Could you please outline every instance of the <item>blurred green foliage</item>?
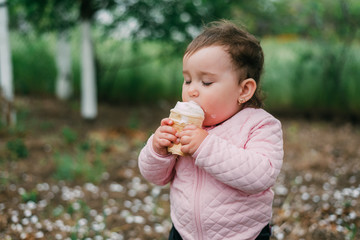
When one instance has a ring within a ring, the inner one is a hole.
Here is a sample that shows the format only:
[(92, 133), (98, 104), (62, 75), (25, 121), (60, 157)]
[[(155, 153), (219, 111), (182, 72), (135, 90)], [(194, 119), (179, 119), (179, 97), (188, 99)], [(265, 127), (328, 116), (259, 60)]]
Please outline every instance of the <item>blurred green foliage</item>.
[(120, 103), (136, 103), (151, 102), (155, 100), (177, 98), (180, 92), (174, 90), (174, 86), (179, 86), (179, 73), (181, 73), (181, 68), (178, 67), (181, 59), (170, 55), (166, 55), (167, 52), (171, 52), (171, 46), (157, 42), (150, 42), (134, 43), (127, 41), (118, 41), (109, 39), (105, 43), (97, 45), (98, 73), (99, 79), (98, 84), (99, 90), (99, 98), (105, 101)]
[(25, 192), (21, 194), (21, 198), (23, 202), (27, 202), (31, 201), (32, 202), (36, 202), (34, 203), (38, 202), (38, 197), (39, 193), (34, 189), (35, 190), (32, 190), (28, 192), (25, 191)]
[[(72, 68), (75, 97), (80, 98), (80, 34), (76, 24), (84, 17), (92, 20), (96, 60), (98, 95), (99, 100), (113, 103), (132, 104), (154, 103), (163, 100), (174, 101), (180, 99), (182, 82), (181, 67), (181, 59), (185, 45), (200, 31), (202, 26), (210, 21), (225, 18), (246, 26), (249, 31), (260, 38), (265, 51), (266, 70), (263, 79), (263, 87), (267, 96), (266, 105), (269, 110), (294, 113), (346, 115), (360, 116), (359, 83), (359, 44), (360, 0), (317, 0), (274, 0), (230, 1), (232, 0), (164, 1), (143, 0), (133, 1), (93, 0), (76, 2), (68, 0), (59, 1), (47, 0), (41, 3), (35, 0), (14, 0), (9, 4), (11, 28), (13, 32), (11, 38), (13, 57), (15, 88), (16, 94), (53, 95), (56, 75), (54, 52), (57, 34), (65, 29), (70, 31), (72, 46)], [(60, 14), (62, 9), (67, 9), (69, 14)], [(121, 34), (125, 28), (128, 34)]]
[(7, 143), (7, 148), (10, 152), (12, 154), (16, 157), (14, 158), (26, 158), (28, 155), (28, 150), (23, 140), (16, 138), (18, 139), (10, 140)]
[(323, 115), (333, 114), (341, 116), (352, 114), (360, 117), (360, 96), (357, 94), (360, 89), (360, 81), (357, 80), (360, 73), (360, 69), (355, 66), (360, 66), (360, 45), (345, 46), (340, 43), (322, 43), (311, 41), (305, 41), (301, 40), (286, 42), (281, 42), (274, 40), (267, 40), (263, 42), (265, 54), (265, 72), (263, 80), (263, 85), (264, 89), (267, 94), (267, 105), (272, 110), (293, 113), (303, 113)]
[[(358, 42), (348, 45), (339, 41), (332, 42), (309, 40), (290, 37), (289, 39), (283, 37), (277, 38), (271, 37), (262, 39), (262, 44), (265, 54), (265, 70), (262, 81), (262, 86), (266, 95), (266, 106), (268, 110), (285, 113), (334, 114), (360, 116), (360, 82), (358, 78), (360, 74), (360, 46)], [(171, 51), (171, 46), (159, 41), (145, 41), (138, 43), (123, 40), (107, 39), (103, 41), (98, 35), (96, 47), (98, 74), (98, 96), (100, 101), (121, 104), (133, 104), (156, 103), (163, 100), (174, 101), (181, 99), (182, 73), (182, 52), (171, 55), (165, 54)], [(27, 51), (15, 51), (14, 68), (22, 69), (22, 73), (15, 73), (16, 92), (20, 94), (24, 93), (40, 95), (52, 95), (56, 75), (54, 67), (41, 74), (33, 70), (34, 65), (20, 60), (27, 57)], [(76, 98), (80, 97), (79, 49), (73, 41), (73, 61), (75, 93)], [(35, 56), (40, 55), (44, 52), (50, 53), (54, 45), (54, 37), (50, 35), (45, 38), (49, 41), (37, 41), (41, 46), (37, 47), (39, 53), (33, 52)], [(55, 56), (50, 56), (45, 59), (39, 58), (36, 64), (43, 65)], [(62, 134), (67, 142), (73, 134), (65, 129)], [(21, 43), (21, 36), (12, 35), (17, 39), (12, 46), (17, 49), (16, 43)]]
[(103, 172), (105, 172), (105, 166), (101, 158), (104, 151), (104, 146), (97, 142), (85, 141), (77, 141), (77, 137), (72, 137), (77, 135), (75, 133), (71, 128), (66, 127), (67, 131), (71, 137), (71, 143), (76, 144), (76, 147), (73, 152), (61, 152), (54, 154), (54, 161), (56, 169), (53, 175), (55, 179), (69, 181), (75, 181), (79, 180), (93, 182), (98, 182), (101, 180)]
[(98, 182), (101, 180), (102, 174), (105, 170), (104, 166), (100, 159), (97, 156), (93, 162), (90, 157), (83, 151), (79, 151), (74, 154), (60, 153), (55, 156), (55, 160), (56, 170), (54, 174), (54, 178), (59, 180), (72, 181), (81, 180), (83, 181)]
[(17, 94), (27, 95), (31, 94), (40, 96), (43, 95), (53, 95), (53, 90), (55, 85), (56, 71), (54, 54), (52, 50), (54, 45), (49, 45), (49, 42), (53, 42), (50, 36), (26, 36), (25, 39), (14, 33), (11, 35), (12, 54), (14, 81), (14, 86)]
[(71, 144), (75, 142), (77, 139), (77, 134), (74, 130), (67, 126), (62, 128), (62, 135), (64, 139), (67, 144)]
[(286, 34), (293, 34), (304, 37), (334, 39), (344, 39), (355, 35), (360, 21), (360, 2), (356, 0), (274, 0), (254, 0), (250, 1), (244, 0), (171, 0), (138, 0), (134, 1), (126, 0), (122, 1), (110, 0), (81, 0), (77, 1), (67, 0), (11, 0), (8, 5), (9, 6), (11, 29), (26, 33), (33, 31), (40, 33), (62, 31), (75, 28), (80, 19), (91, 19), (103, 33), (108, 36), (119, 32), (122, 26), (133, 26), (129, 35), (135, 39), (170, 40), (174, 42), (188, 42), (204, 23), (222, 18), (229, 19), (245, 24), (250, 31), (258, 36)]

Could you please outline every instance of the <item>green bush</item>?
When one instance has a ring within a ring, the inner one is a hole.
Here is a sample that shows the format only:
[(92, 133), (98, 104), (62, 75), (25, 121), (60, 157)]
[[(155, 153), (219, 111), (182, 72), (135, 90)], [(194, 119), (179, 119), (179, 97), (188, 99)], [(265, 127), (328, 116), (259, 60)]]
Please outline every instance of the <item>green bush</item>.
[(173, 89), (179, 90), (181, 85), (181, 65), (180, 58), (177, 58), (161, 55), (164, 50), (164, 45), (155, 42), (145, 42), (141, 44), (128, 42), (124, 41), (120, 42), (108, 41), (103, 44), (97, 52), (98, 61), (99, 89), (99, 98), (102, 100), (117, 103), (127, 103), (134, 104), (138, 103), (155, 102), (161, 99), (176, 99), (180, 94), (174, 94)]
[(325, 43), (306, 41), (280, 42), (275, 40), (268, 40), (263, 43), (265, 54), (265, 73), (263, 77), (263, 87), (267, 95), (266, 104), (269, 109), (275, 111), (320, 114), (327, 114), (342, 115), (353, 114), (360, 117), (360, 95), (358, 93), (360, 89), (360, 81), (357, 80), (360, 73), (360, 69), (355, 66), (360, 66), (360, 61), (359, 54), (360, 50), (358, 45), (346, 46), (340, 43)]
[(54, 37), (50, 35), (38, 36), (14, 34), (11, 34), (12, 58), (13, 63), (14, 87), (17, 94), (28, 95), (53, 95), (56, 76), (56, 68), (53, 47), (54, 49)]
[(22, 139), (14, 139), (16, 140), (11, 140), (7, 142), (7, 149), (18, 158), (26, 158), (28, 155), (28, 150)]

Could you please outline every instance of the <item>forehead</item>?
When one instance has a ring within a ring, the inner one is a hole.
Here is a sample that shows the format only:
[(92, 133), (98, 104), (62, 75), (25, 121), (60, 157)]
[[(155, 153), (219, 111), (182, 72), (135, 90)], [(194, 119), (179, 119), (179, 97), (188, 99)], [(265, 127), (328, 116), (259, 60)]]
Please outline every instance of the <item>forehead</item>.
[(204, 49), (217, 48), (221, 48), (225, 51), (227, 49), (226, 46), (221, 45), (221, 44), (216, 43), (214, 44), (209, 44), (198, 46), (192, 47), (194, 48), (187, 49), (185, 53), (184, 52), (184, 57), (186, 56), (190, 56), (197, 52), (198, 52)]
[(222, 60), (224, 60), (224, 58), (230, 59), (230, 55), (229, 54), (223, 46), (219, 46), (215, 45), (216, 46), (206, 46), (198, 49), (194, 51), (185, 53), (184, 58), (183, 56), (183, 61), (187, 61), (191, 59), (196, 59), (200, 58), (204, 59), (223, 58)]
[(183, 72), (185, 73), (194, 71), (201, 72), (209, 72), (217, 75), (225, 72), (232, 71), (237, 71), (231, 59), (230, 55), (223, 47), (219, 46), (211, 46), (209, 47), (205, 47), (200, 49), (195, 52), (191, 53), (185, 55), (183, 59)]

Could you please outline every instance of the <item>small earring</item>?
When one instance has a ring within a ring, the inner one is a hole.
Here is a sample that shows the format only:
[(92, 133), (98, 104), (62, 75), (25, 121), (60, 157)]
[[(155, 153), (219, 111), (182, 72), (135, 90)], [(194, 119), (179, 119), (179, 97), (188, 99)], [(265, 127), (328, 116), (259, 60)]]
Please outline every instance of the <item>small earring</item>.
[(246, 100), (243, 98), (239, 98), (238, 101), (238, 105), (242, 105)]

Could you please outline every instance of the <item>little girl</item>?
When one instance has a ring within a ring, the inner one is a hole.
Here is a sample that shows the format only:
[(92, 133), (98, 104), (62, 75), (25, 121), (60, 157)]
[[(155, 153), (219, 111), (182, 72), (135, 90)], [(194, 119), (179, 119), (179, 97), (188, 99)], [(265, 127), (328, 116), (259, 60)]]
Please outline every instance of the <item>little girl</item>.
[[(190, 124), (182, 132), (178, 132), (172, 127), (173, 121), (168, 118), (163, 119), (160, 126), (149, 139), (139, 156), (139, 167), (142, 175), (153, 184), (164, 185), (170, 182), (171, 217), (173, 224), (169, 239), (208, 240), (219, 240), (230, 239), (239, 240), (270, 239), (269, 223), (272, 215), (272, 203), (274, 195), (271, 189), (281, 169), (283, 157), (283, 145), (281, 125), (278, 120), (261, 108), (262, 104), (258, 88), (264, 61), (263, 51), (256, 38), (244, 30), (226, 21), (212, 23), (188, 45), (183, 58), (183, 78), (182, 101), (194, 101), (202, 107), (205, 113), (205, 118), (202, 129)], [(179, 141), (182, 145), (183, 157), (169, 154), (166, 148)]]

